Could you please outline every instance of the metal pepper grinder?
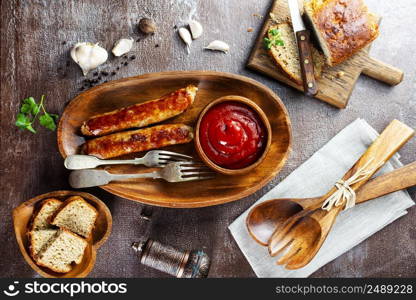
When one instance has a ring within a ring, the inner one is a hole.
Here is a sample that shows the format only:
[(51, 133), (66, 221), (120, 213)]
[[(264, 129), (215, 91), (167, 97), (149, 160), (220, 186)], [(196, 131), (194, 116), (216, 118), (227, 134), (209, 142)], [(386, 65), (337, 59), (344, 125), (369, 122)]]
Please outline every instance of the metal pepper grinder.
[[(132, 243), (132, 248), (137, 254), (140, 262), (145, 265), (174, 276), (178, 278), (205, 278), (208, 274), (210, 266), (210, 259), (205, 252), (198, 250), (193, 250), (187, 251), (178, 249), (173, 247), (145, 237), (141, 241)], [(149, 224), (151, 219), (152, 211), (143, 209), (140, 217), (145, 223)]]

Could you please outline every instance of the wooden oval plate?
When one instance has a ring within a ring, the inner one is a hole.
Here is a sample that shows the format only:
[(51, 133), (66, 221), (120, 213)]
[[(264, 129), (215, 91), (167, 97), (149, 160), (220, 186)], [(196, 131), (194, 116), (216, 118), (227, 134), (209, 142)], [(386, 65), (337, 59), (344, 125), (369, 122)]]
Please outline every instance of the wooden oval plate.
[[(163, 123), (184, 123), (195, 127), (200, 112), (213, 100), (228, 95), (242, 96), (251, 99), (267, 114), (272, 130), (272, 139), (270, 149), (264, 161), (250, 173), (236, 176), (230, 176), (218, 174), (215, 179), (198, 182), (168, 183), (162, 180), (142, 179), (111, 183), (101, 187), (107, 191), (124, 198), (148, 204), (160, 206), (186, 208), (216, 205), (240, 199), (253, 193), (269, 182), (278, 173), (285, 163), (291, 148), (291, 126), (287, 110), (281, 100), (272, 90), (252, 79), (234, 74), (209, 71), (176, 71), (172, 72), (152, 73), (109, 82), (98, 86), (80, 94), (69, 103), (62, 115), (58, 127), (57, 139), (60, 152), (64, 158), (68, 155), (79, 153), (80, 147), (85, 141), (84, 137), (80, 134), (81, 123), (94, 115), (103, 113), (133, 104), (157, 98), (165, 94), (190, 84), (195, 84), (199, 88), (194, 104), (184, 113)], [(110, 173), (127, 173), (148, 172), (153, 170), (145, 167), (131, 165), (105, 166)], [(193, 142), (184, 145), (180, 145), (163, 148), (169, 151), (175, 151), (193, 156), (198, 157)], [(126, 156), (121, 158), (141, 157), (143, 153)]]
[[(86, 276), (90, 273), (94, 266), (96, 258), (96, 252), (101, 245), (105, 242), (111, 233), (112, 225), (112, 216), (107, 206), (100, 200), (91, 194), (77, 191), (55, 191), (49, 193), (43, 194), (29, 200), (21, 204), (13, 210), (13, 220), (16, 239), (22, 254), (27, 263), (38, 273), (43, 277), (52, 278), (82, 278)], [(29, 249), (27, 233), (27, 229), (37, 203), (48, 198), (56, 198), (62, 201), (71, 196), (77, 195), (82, 197), (97, 209), (98, 215), (91, 239), (85, 251), (82, 262), (74, 267), (69, 273), (57, 273), (43, 267), (38, 266), (33, 260), (29, 253)]]

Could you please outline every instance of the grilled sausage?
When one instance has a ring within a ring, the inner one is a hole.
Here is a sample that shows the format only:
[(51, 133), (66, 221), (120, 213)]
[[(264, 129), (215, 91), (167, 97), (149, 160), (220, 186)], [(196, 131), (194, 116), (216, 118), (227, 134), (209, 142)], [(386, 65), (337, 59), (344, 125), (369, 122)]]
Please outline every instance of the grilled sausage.
[(93, 155), (99, 158), (104, 159), (115, 157), (131, 153), (149, 150), (171, 145), (187, 143), (193, 139), (193, 129), (187, 125), (181, 124), (167, 124), (142, 129), (127, 131), (93, 139), (86, 142), (83, 147), (83, 152), (86, 154)]
[(81, 133), (88, 136), (99, 136), (119, 131), (130, 128), (139, 128), (171, 118), (184, 112), (193, 102), (198, 88), (192, 85), (185, 87), (155, 100), (151, 100), (143, 103), (137, 104), (99, 115), (94, 116), (81, 125)]

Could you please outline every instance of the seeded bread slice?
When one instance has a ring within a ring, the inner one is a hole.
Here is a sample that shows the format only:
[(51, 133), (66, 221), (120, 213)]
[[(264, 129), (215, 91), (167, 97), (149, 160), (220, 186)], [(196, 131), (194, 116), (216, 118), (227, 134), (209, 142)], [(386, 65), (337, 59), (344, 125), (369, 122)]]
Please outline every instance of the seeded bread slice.
[(49, 222), (49, 218), (53, 215), (62, 204), (63, 203), (59, 200), (54, 198), (49, 198), (51, 199), (47, 199), (43, 200), (39, 210), (33, 215), (31, 226), (31, 230), (33, 231), (37, 230), (50, 229), (54, 226), (51, 226)]
[(72, 263), (79, 264), (82, 260), (87, 245), (87, 241), (79, 236), (65, 229), (60, 229), (48, 242), (37, 255), (36, 261), (38, 265), (46, 267), (55, 272), (64, 273), (71, 271), (72, 267)]
[(45, 245), (50, 241), (58, 231), (57, 229), (41, 229), (43, 230), (31, 231), (28, 233), (30, 244), (29, 249), (30, 247), (30, 252), (33, 259), (36, 261), (38, 253), (42, 250)]
[[(303, 81), (302, 79), (298, 48), (292, 26), (288, 23), (281, 23), (279, 24), (270, 26), (270, 27), (267, 33), (269, 39), (273, 39), (271, 32), (276, 29), (279, 31), (279, 38), (283, 41), (283, 45), (273, 45), (269, 51), (269, 54), (273, 59), (279, 68), (293, 81), (299, 85), (302, 85)], [(312, 56), (314, 65), (315, 78), (320, 78), (321, 76), (323, 67), (325, 63), (325, 58), (316, 48), (311, 45)]]
[(95, 221), (98, 214), (97, 210), (80, 196), (72, 196), (66, 200), (62, 206), (58, 209), (54, 215), (51, 220), (51, 224), (55, 225), (61, 228), (65, 228), (86, 238), (89, 238), (94, 227)]

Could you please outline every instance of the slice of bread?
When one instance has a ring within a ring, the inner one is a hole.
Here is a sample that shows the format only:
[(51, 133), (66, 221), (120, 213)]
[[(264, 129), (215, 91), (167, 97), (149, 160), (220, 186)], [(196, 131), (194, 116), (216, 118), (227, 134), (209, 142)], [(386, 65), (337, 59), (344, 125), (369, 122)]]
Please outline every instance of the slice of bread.
[(41, 205), (39, 209), (33, 216), (31, 226), (31, 230), (33, 231), (38, 230), (49, 229), (53, 227), (54, 226), (51, 226), (49, 222), (49, 218), (53, 215), (62, 204), (63, 203), (59, 200), (54, 198), (50, 198), (42, 201)]
[(30, 244), (29, 248), (32, 258), (36, 261), (37, 256), (38, 254), (49, 241), (58, 231), (57, 229), (42, 229), (40, 230), (35, 231), (31, 231), (28, 233)]
[(55, 272), (62, 273), (68, 273), (72, 268), (72, 263), (79, 264), (82, 260), (88, 242), (84, 239), (66, 229), (60, 229), (48, 242), (37, 255), (36, 261), (38, 265), (46, 267)]
[[(267, 32), (268, 39), (272, 39), (272, 32), (277, 29), (279, 33), (279, 38), (283, 41), (283, 45), (272, 45), (269, 54), (273, 59), (279, 68), (293, 81), (299, 85), (303, 83), (300, 64), (298, 48), (292, 26), (288, 23), (282, 23), (270, 26)], [(323, 67), (325, 63), (325, 58), (315, 47), (311, 45), (312, 56), (314, 65), (315, 78), (320, 78), (321, 76)]]
[(65, 228), (86, 238), (89, 238), (94, 227), (95, 221), (98, 215), (97, 210), (80, 196), (72, 196), (65, 201), (61, 207), (57, 210), (55, 214), (51, 219), (51, 224), (55, 225), (61, 228)]

